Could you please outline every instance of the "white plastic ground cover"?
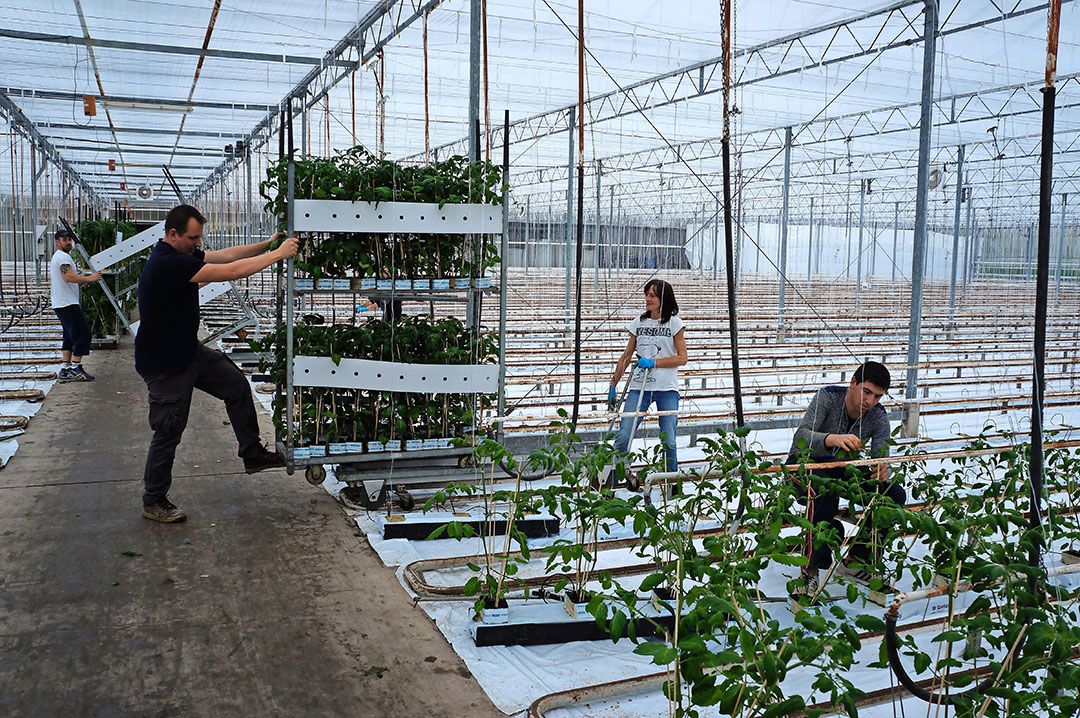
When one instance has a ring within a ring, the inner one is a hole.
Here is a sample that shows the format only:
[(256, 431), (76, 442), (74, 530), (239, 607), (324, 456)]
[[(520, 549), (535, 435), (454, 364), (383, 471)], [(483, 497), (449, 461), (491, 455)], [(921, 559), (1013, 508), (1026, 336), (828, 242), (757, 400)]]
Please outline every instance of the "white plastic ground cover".
[[(0, 389), (40, 389), (47, 395), (55, 384), (55, 380), (41, 380), (7, 379), (5, 375), (28, 371), (45, 371), (58, 372), (62, 365), (57, 363), (46, 365), (39, 364), (29, 365), (6, 365), (0, 368)], [(0, 415), (32, 418), (40, 409), (43, 402), (12, 401), (0, 401)], [(0, 438), (0, 468), (6, 467), (7, 463), (16, 453), (20, 444), (15, 438)], [(13, 432), (4, 436), (21, 435), (21, 431)]]
[(11, 439), (12, 440), (0, 441), (0, 468), (6, 467), (7, 463), (15, 454), (19, 448), (19, 444), (17, 440)]
[[(478, 682), (499, 709), (511, 714), (523, 711), (537, 698), (550, 693), (657, 672), (659, 668), (633, 653), (633, 644), (628, 640), (575, 642), (546, 646), (522, 646), (476, 647), (473, 638), (473, 622), (470, 601), (424, 601), (418, 604), (432, 620), (462, 658)], [(668, 715), (667, 703), (658, 691), (552, 712), (548, 716), (607, 716), (622, 718), (629, 715), (660, 718)], [(877, 658), (881, 639), (865, 640), (853, 669), (846, 675), (854, 684), (867, 691), (888, 687), (891, 673), (885, 669), (867, 668)], [(903, 608), (900, 627), (947, 613), (947, 596), (911, 602)], [(785, 583), (795, 569), (775, 567), (768, 568), (761, 584), (764, 595), (785, 596)], [(807, 671), (794, 671), (785, 682), (785, 692), (809, 695), (813, 676)], [(764, 605), (770, 616), (785, 626), (793, 626), (794, 618), (783, 601)], [(883, 615), (884, 609), (871, 604), (857, 605), (842, 599), (832, 604), (844, 608), (853, 617), (861, 613)], [(530, 609), (530, 616), (549, 614), (552, 619), (562, 620), (563, 607), (556, 603), (545, 604), (534, 598), (532, 604), (542, 604), (540, 609)], [(928, 642), (939, 631), (931, 628), (919, 632), (916, 639), (922, 649), (935, 656), (936, 647)], [(1070, 589), (1080, 585), (1080, 575), (1073, 574), (1055, 579), (1056, 583)], [(956, 598), (955, 611), (962, 612), (975, 595), (963, 593)], [(512, 621), (516, 608), (525, 605), (521, 600), (509, 600)], [(828, 588), (835, 597), (843, 591), (840, 584), (830, 584)], [(900, 586), (910, 590), (910, 580)]]

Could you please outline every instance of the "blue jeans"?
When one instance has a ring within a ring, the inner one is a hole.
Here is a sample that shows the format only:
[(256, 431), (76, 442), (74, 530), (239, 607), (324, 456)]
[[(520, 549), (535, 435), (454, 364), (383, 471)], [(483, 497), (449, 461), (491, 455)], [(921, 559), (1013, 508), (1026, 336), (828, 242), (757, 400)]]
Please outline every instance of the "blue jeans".
[[(628, 392), (623, 412), (646, 411), (654, 402), (658, 412), (678, 410), (679, 397), (678, 390), (661, 391), (642, 391), (634, 389)], [(658, 417), (662, 443), (664, 447), (666, 470), (670, 472), (678, 471), (676, 440), (677, 414), (672, 413)], [(613, 445), (618, 452), (624, 453), (628, 450), (630, 439), (636, 428), (636, 423), (643, 417), (623, 417)], [(640, 397), (640, 409), (638, 403)]]

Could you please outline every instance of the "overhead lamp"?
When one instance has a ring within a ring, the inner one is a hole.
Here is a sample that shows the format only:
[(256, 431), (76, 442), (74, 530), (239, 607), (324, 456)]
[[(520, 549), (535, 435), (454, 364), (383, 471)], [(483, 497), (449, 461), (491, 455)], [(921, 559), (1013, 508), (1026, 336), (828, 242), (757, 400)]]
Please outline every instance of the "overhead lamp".
[(194, 108), (190, 105), (176, 105), (148, 102), (105, 99), (104, 102), (111, 107), (148, 111), (176, 112), (181, 113), (192, 113)]

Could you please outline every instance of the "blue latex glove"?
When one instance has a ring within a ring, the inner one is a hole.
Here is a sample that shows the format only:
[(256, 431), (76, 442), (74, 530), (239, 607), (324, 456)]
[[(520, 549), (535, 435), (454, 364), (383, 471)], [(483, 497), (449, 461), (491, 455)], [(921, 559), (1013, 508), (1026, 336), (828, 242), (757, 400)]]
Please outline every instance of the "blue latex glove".
[(656, 367), (655, 362), (653, 359), (645, 357), (640, 357), (637, 361), (637, 367), (643, 369), (650, 369)]
[(617, 392), (615, 386), (609, 386), (608, 396), (607, 401), (608, 411), (614, 411), (617, 407)]

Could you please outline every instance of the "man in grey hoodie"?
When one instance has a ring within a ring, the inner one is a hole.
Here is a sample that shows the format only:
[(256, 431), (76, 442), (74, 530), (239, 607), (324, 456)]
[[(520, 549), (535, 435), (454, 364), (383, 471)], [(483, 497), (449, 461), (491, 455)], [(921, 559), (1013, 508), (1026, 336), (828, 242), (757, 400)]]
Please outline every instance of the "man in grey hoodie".
[[(848, 386), (826, 386), (816, 393), (795, 434), (787, 460), (788, 464), (819, 463), (858, 458), (868, 444), (870, 459), (889, 455), (890, 427), (886, 412), (880, 401), (892, 382), (887, 367), (877, 362), (867, 361), (856, 369)], [(846, 477), (845, 468), (814, 470), (808, 488), (808, 519), (813, 522), (818, 541), (810, 534), (807, 539), (808, 565), (802, 570), (797, 594), (813, 597), (819, 592), (818, 572), (833, 565), (832, 547), (839, 544), (845, 535), (843, 525), (835, 518), (841, 497), (833, 483)], [(836, 570), (866, 585), (873, 579), (871, 548), (879, 540), (872, 515), (867, 515), (862, 529), (852, 544), (846, 560)], [(885, 497), (901, 507), (906, 503), (906, 492), (902, 486), (889, 482), (889, 468), (885, 464), (862, 470), (861, 496), (844, 496), (851, 502), (868, 494), (879, 502)]]

